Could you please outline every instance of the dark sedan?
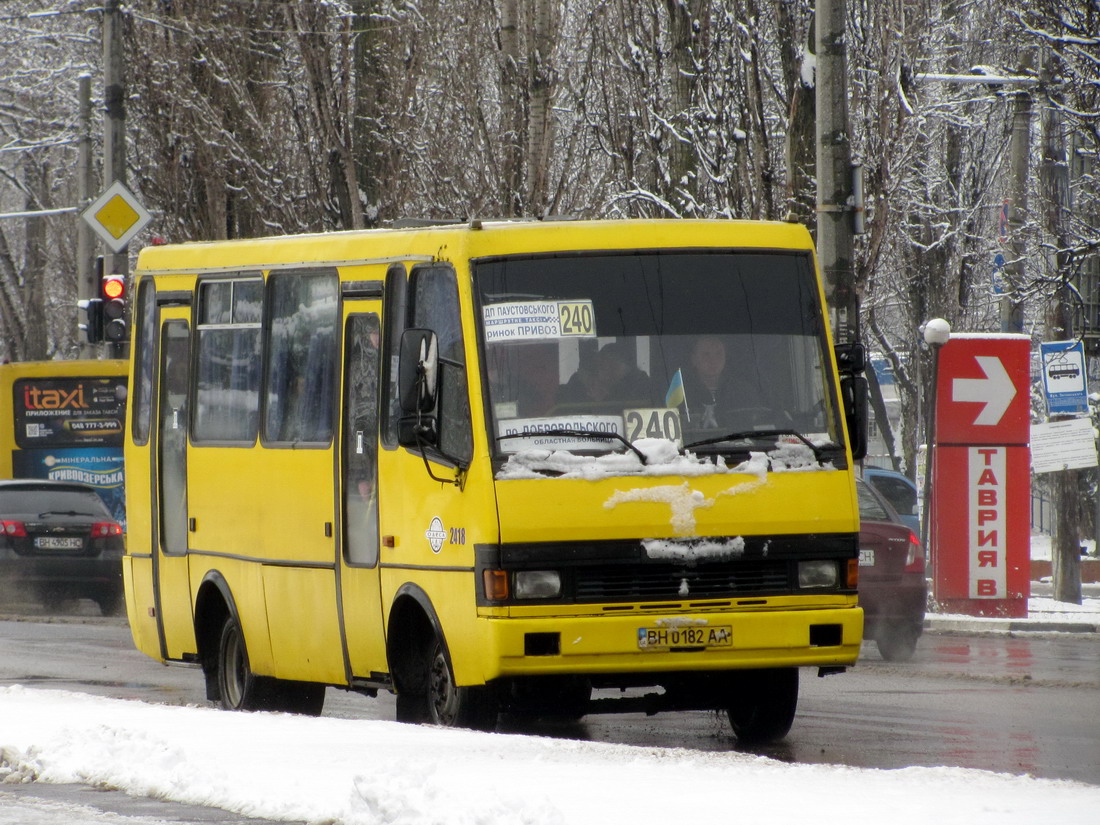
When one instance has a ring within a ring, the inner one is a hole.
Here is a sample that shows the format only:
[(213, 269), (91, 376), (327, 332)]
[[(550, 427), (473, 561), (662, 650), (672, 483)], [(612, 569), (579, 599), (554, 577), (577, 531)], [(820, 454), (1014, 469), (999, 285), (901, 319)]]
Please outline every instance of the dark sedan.
[(892, 661), (906, 661), (913, 655), (918, 639), (922, 632), (927, 598), (924, 551), (915, 533), (901, 519), (886, 500), (865, 481), (856, 479), (860, 513), (859, 588), (859, 601), (865, 612), (864, 638), (874, 640), (883, 658)]
[(33, 598), (55, 608), (69, 599), (88, 598), (97, 602), (104, 615), (115, 615), (123, 605), (121, 557), (124, 549), (124, 533), (93, 488), (77, 483), (25, 479), (0, 482), (0, 599)]

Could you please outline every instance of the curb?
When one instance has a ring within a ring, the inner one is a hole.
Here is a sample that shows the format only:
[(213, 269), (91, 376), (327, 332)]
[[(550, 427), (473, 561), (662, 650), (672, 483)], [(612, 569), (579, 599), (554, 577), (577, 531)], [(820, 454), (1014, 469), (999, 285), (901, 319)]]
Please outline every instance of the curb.
[(944, 617), (926, 616), (924, 627), (927, 632), (962, 633), (1017, 633), (1021, 632), (1042, 633), (1100, 633), (1100, 624), (1093, 622), (1056, 621), (1009, 619), (986, 619), (963, 617)]

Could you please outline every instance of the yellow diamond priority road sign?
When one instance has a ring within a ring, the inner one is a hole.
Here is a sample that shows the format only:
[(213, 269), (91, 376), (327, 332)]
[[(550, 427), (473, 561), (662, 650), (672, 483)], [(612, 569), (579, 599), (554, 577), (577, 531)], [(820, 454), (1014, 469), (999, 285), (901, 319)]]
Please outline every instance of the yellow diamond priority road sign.
[(130, 240), (149, 223), (152, 217), (135, 195), (128, 190), (122, 182), (116, 180), (91, 204), (80, 215), (92, 227), (112, 252), (119, 252), (126, 247)]

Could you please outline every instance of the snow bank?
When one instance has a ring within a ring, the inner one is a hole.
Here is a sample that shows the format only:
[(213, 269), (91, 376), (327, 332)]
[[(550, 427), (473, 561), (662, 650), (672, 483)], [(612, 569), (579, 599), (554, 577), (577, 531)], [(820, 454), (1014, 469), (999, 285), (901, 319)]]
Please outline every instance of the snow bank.
[(1092, 821), (1100, 807), (1100, 787), (952, 768), (911, 768), (891, 771), (788, 764), (750, 755), (629, 746), (418, 727), (398, 723), (170, 707), (14, 686), (0, 689), (0, 747), (6, 748), (0, 776), (107, 786), (142, 795), (213, 806), (250, 816), (358, 825), (566, 825), (706, 821), (918, 825), (1032, 825), (1038, 821), (1055, 825)]

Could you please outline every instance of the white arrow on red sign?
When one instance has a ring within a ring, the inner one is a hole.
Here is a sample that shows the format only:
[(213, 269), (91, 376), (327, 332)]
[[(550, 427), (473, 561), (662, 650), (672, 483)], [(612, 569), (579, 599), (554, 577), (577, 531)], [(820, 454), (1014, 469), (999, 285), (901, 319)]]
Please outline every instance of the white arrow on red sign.
[(952, 388), (952, 401), (982, 403), (984, 407), (974, 421), (975, 426), (994, 426), (998, 424), (1016, 395), (1017, 389), (999, 357), (975, 355), (975, 358), (986, 377), (981, 379), (954, 378)]

